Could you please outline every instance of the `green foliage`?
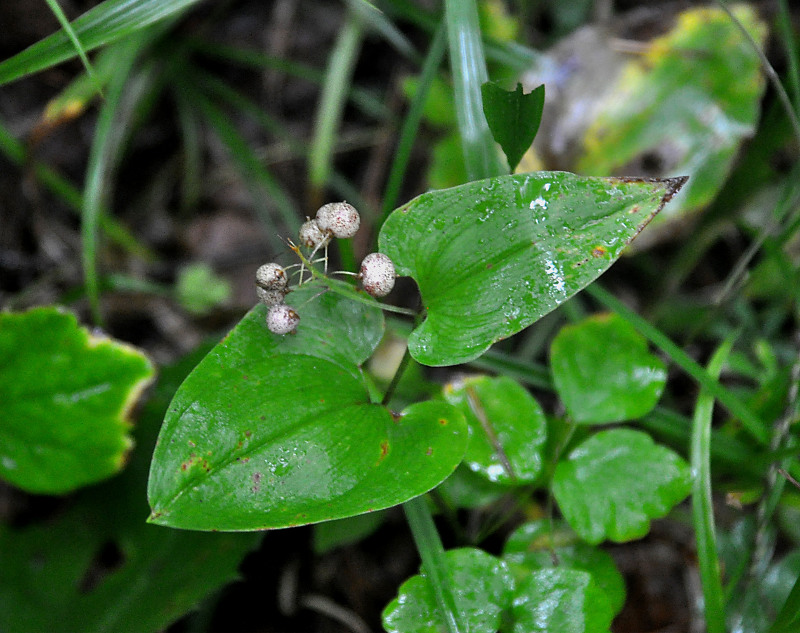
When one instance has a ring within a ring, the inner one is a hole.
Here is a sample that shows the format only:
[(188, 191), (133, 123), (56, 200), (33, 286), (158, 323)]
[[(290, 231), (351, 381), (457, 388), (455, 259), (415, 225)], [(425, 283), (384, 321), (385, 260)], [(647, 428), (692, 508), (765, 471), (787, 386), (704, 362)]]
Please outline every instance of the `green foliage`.
[[(137, 633), (162, 630), (195, 606), (203, 598), (236, 579), (240, 560), (261, 540), (258, 534), (224, 534), (166, 530), (143, 522), (148, 510), (143, 494), (155, 440), (171, 396), (201, 355), (196, 353), (177, 365), (163, 369), (155, 390), (135, 428), (136, 447), (122, 475), (78, 494), (66, 512), (46, 523), (21, 528), (0, 524), (0, 604), (0, 629), (12, 633), (28, 633), (32, 631), (100, 633), (104, 632)], [(116, 561), (112, 567), (106, 567), (108, 559)]]
[[(621, 71), (619, 81), (608, 98), (597, 106), (598, 114), (584, 138), (585, 152), (575, 168), (581, 173), (604, 175), (637, 161), (644, 161), (642, 168), (648, 169), (648, 161), (655, 164), (655, 173), (667, 175), (691, 173), (692, 178), (667, 214), (670, 218), (684, 211), (696, 211), (709, 203), (724, 184), (742, 140), (752, 135), (759, 116), (759, 103), (765, 86), (758, 55), (736, 24), (719, 7), (702, 7), (683, 13), (672, 31), (648, 44), (645, 54), (634, 59)], [(766, 37), (766, 27), (751, 7), (739, 5), (734, 10), (747, 31), (761, 44)]]
[[(207, 530), (248, 530), (283, 527), (345, 517), (386, 508), (427, 492), (449, 475), (460, 462), (466, 449), (467, 433), (462, 414), (443, 402), (417, 402), (397, 416), (381, 405), (372, 403), (359, 366), (376, 347), (384, 325), (379, 311), (330, 292), (306, 305), (297, 335), (284, 337), (269, 333), (264, 322), (265, 308), (257, 307), (202, 361), (180, 388), (168, 412), (153, 459), (148, 495), (153, 510), (150, 521), (167, 526)], [(299, 303), (318, 292), (313, 288), (294, 291), (291, 298)], [(236, 495), (218, 494), (222, 490), (236, 490)]]
[[(469, 631), (476, 633), (491, 633), (498, 630), (502, 621), (503, 611), (509, 607), (512, 599), (513, 580), (505, 563), (481, 550), (464, 548), (447, 552), (448, 580), (453, 587), (456, 604)], [(412, 577), (400, 587), (397, 598), (388, 605), (383, 614), (383, 623), (388, 633), (438, 633), (444, 629), (445, 624), (438, 610), (431, 585), (424, 572), (420, 575)]]
[[(447, 552), (446, 557), (451, 583), (455, 590), (455, 600), (470, 632), (493, 633), (499, 629), (515, 633), (530, 631), (576, 633), (599, 633), (607, 631), (613, 616), (606, 595), (587, 572), (563, 567), (531, 571), (516, 581), (505, 563), (477, 549), (461, 549)], [(431, 586), (423, 570), (421, 575), (412, 577), (401, 586), (397, 597), (385, 610), (383, 616), (384, 626), (389, 633), (439, 633), (444, 630), (445, 624), (437, 610)]]
[[(74, 34), (80, 41), (84, 49), (88, 51), (117, 40), (172, 16), (197, 3), (197, 0), (106, 0), (83, 15), (72, 23)], [(78, 54), (69, 35), (63, 31), (59, 31), (36, 43), (15, 56), (0, 63), (0, 85), (49, 67), (70, 59)]]
[(505, 545), (502, 558), (511, 565), (512, 572), (519, 581), (533, 570), (554, 568), (582, 570), (590, 574), (597, 585), (605, 593), (614, 614), (621, 610), (625, 599), (625, 586), (624, 581), (612, 558), (606, 551), (583, 542), (564, 524), (557, 522), (553, 527), (549, 521), (540, 520), (523, 524), (512, 533)]
[(409, 351), (418, 362), (435, 366), (459, 364), (477, 358), (496, 342), (515, 334), (568, 299), (610, 267), (629, 243), (680, 188), (685, 180), (645, 181), (634, 179), (583, 178), (563, 172), (543, 172), (495, 178), (421, 195), (392, 213), (380, 231), (379, 248), (394, 261), (398, 275), (410, 275), (418, 284), (424, 306), (425, 320), (409, 337)]
[(666, 369), (662, 361), (647, 351), (647, 341), (625, 320), (615, 315), (603, 315), (587, 319), (577, 324), (563, 328), (550, 345), (550, 359), (555, 387), (572, 420), (580, 424), (601, 424), (636, 419), (650, 412), (660, 397), (666, 382)]
[(212, 268), (206, 264), (200, 263), (187, 266), (180, 271), (176, 286), (176, 290), (179, 302), (188, 311), (199, 315), (207, 313), (218, 305), (228, 300), (231, 294), (231, 287), (229, 282), (215, 274)]
[(543, 467), (542, 449), (546, 438), (546, 422), (544, 412), (533, 397), (514, 380), (504, 377), (494, 378), (481, 377), (467, 379), (445, 387), (445, 399), (459, 409), (465, 417), (470, 429), (470, 439), (463, 463), (470, 470), (495, 483), (519, 485), (536, 481)]
[[(275, 248), (289, 242), (306, 212), (299, 201), (335, 193), (360, 207), (365, 233), (302, 261), (307, 275), (284, 298), (301, 316), (297, 331), (280, 337), (266, 329), (264, 305), (253, 307), (219, 344), (166, 371), (132, 428), (132, 406), (155, 372), (144, 353), (80, 329), (72, 316), (52, 308), (0, 315), (0, 476), (30, 493), (71, 494), (47, 522), (0, 522), (0, 631), (161, 631), (237, 576), (237, 565), (260, 538), (254, 531), (313, 523), (316, 554), (364, 538), (380, 526), (392, 506), (403, 504), (423, 565), (383, 613), (388, 632), (606, 632), (626, 601), (623, 578), (603, 544), (643, 538), (661, 517), (694, 527), (708, 631), (795, 632), (800, 608), (797, 495), (787, 487), (797, 477), (797, 347), (786, 336), (797, 329), (797, 168), (773, 169), (795, 158), (790, 112), (770, 113), (726, 186), (740, 146), (756, 129), (764, 83), (756, 47), (766, 40), (766, 26), (750, 7), (691, 10), (659, 21), (667, 34), (643, 45), (643, 54), (629, 58), (611, 95), (570, 100), (579, 51), (559, 50), (540, 55), (511, 40), (544, 9), (520, 3), (513, 17), (500, 1), (446, 0), (437, 13), (404, 1), (350, 2), (323, 70), (250, 50), (211, 43), (210, 33), (229, 8), (217, 7), (173, 28), (196, 0), (106, 0), (59, 32), (0, 63), (0, 86), (81, 54), (87, 69), (53, 98), (26, 145), (0, 123), (0, 152), (80, 214), (85, 285), (64, 296), (86, 298), (97, 324), (103, 316), (102, 293), (131, 289), (177, 300), (184, 309), (213, 321), (235, 307), (231, 287), (202, 263), (180, 270), (175, 288), (136, 278), (130, 271), (104, 273), (122, 260), (104, 246), (102, 232), (128, 256), (165, 266), (112, 216), (118, 209), (118, 172), (153, 113), (175, 104), (181, 147), (164, 181), (179, 180), (181, 212), (189, 216), (206, 193), (204, 166), (226, 152)], [(682, 249), (628, 259), (612, 286), (638, 306), (636, 312), (595, 283), (672, 198), (671, 213), (716, 205)], [(320, 87), (314, 131), (306, 138), (233, 84), (239, 72), (215, 75), (220, 67), (256, 70), (270, 87), (290, 76)], [(552, 145), (535, 159), (600, 177), (551, 170), (506, 176), (497, 142), (514, 170), (531, 144), (542, 118), (544, 87), (507, 92), (535, 60), (564, 113), (587, 112), (574, 138), (546, 117), (542, 133), (577, 146), (558, 156)], [(89, 108), (102, 90), (83, 191), (34, 156), (41, 140)], [(405, 81), (413, 102), (402, 123), (377, 90), (356, 85), (363, 42), (383, 38), (419, 73)], [(401, 130), (389, 173), (369, 173), (363, 193), (336, 169), (340, 154), (362, 144), (348, 106), (377, 130)], [(351, 272), (377, 235), (378, 249), (393, 259), (401, 279), (385, 304), (328, 272), (336, 263)], [(727, 252), (746, 251), (730, 273), (709, 265), (683, 289), (700, 256), (721, 238)], [(789, 84), (800, 99), (800, 81), (789, 12), (782, 0), (778, 7)], [(295, 191), (270, 169), (277, 161), (309, 160), (309, 191)], [(399, 198), (421, 188), (405, 172), (425, 150), (434, 157), (427, 176), (431, 190), (394, 210)], [(734, 525), (714, 521), (721, 490), (745, 509), (759, 519)], [(589, 10), (581, 1), (546, 7), (556, 34)], [(435, 506), (459, 540), (476, 546), (445, 552), (430, 514)], [(692, 390), (667, 379), (667, 362), (702, 387), (691, 420)], [(510, 533), (499, 559), (478, 548), (486, 536)], [(439, 367), (468, 364), (498, 376), (470, 375)], [(440, 136), (423, 149), (422, 117)], [(672, 511), (691, 493), (694, 512)], [(606, 176), (640, 170), (657, 178)], [(102, 565), (110, 550), (120, 560), (111, 570)], [(592, 428), (626, 421), (638, 428)], [(724, 341), (706, 369), (699, 363)], [(373, 186), (387, 176), (382, 201)], [(26, 288), (11, 300), (29, 304)]]
[(507, 91), (495, 83), (488, 82), (482, 85), (483, 107), (489, 127), (495, 140), (502, 148), (507, 158), (510, 172), (514, 172), (522, 157), (533, 142), (540, 124), (544, 106), (545, 90), (543, 85), (524, 95), (522, 85), (518, 82), (515, 91)]
[(606, 539), (622, 542), (642, 537), (648, 532), (651, 519), (665, 516), (672, 508), (689, 494), (691, 482), (689, 467), (678, 455), (666, 448), (655, 444), (649, 435), (642, 432), (628, 429), (615, 429), (599, 432), (572, 450), (565, 460), (560, 462), (556, 468), (553, 480), (553, 493), (567, 522), (587, 543), (596, 544)]
[(0, 313), (0, 356), (4, 361), (0, 366), (0, 400), (3, 412), (0, 428), (0, 476), (18, 487), (34, 493), (60, 494), (105, 479), (123, 468), (126, 455), (131, 446), (129, 414), (142, 391), (153, 378), (154, 370), (148, 358), (136, 349), (80, 328), (74, 316), (54, 308), (38, 308), (22, 314)]

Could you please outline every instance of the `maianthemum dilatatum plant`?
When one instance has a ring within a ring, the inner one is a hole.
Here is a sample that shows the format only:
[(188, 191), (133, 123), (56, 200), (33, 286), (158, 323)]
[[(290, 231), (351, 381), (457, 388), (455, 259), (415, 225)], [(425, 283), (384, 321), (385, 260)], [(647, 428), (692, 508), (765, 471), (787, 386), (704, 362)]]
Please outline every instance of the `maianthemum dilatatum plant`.
[[(368, 293), (329, 270), (326, 250), (337, 236), (351, 237), (358, 228), (357, 212), (346, 229), (319, 222), (330, 207), (322, 208), (311, 237), (285, 241), (298, 260), (294, 266), (262, 265), (255, 277), (261, 300), (189, 375), (170, 404), (153, 456), (149, 484), (152, 523), (190, 530), (248, 531), (282, 528), (345, 518), (404, 504), (424, 562), (423, 574), (406, 582), (383, 616), (388, 631), (606, 630), (625, 600), (621, 579), (609, 556), (594, 546), (606, 540), (625, 541), (646, 535), (651, 519), (664, 516), (690, 492), (689, 468), (684, 460), (642, 431), (620, 428), (584, 434), (563, 456), (546, 446), (564, 440), (565, 429), (634, 419), (647, 413), (657, 402), (665, 383), (665, 367), (631, 326), (618, 317), (600, 316), (564, 329), (551, 346), (554, 383), (571, 420), (549, 423), (535, 398), (512, 378), (475, 376), (446, 385), (440, 396), (395, 407), (394, 388), (410, 361), (429, 366), (455, 366), (480, 358), (493, 344), (524, 329), (598, 278), (679, 189), (686, 179), (595, 178), (560, 172), (541, 172), (496, 177), (422, 195), (392, 212), (379, 232), (379, 253), (368, 256), (356, 276)], [(501, 558), (471, 548), (442, 552), (423, 494), (438, 487), (451, 496), (468, 474), (501, 491), (551, 490), (564, 523), (530, 523), (515, 532)], [(406, 354), (389, 386), (383, 392), (363, 368), (388, 330), (383, 313), (413, 315)], [(412, 277), (420, 292), (420, 309), (412, 310), (377, 301), (390, 290), (395, 277)], [(582, 627), (559, 625), (579, 618)]]

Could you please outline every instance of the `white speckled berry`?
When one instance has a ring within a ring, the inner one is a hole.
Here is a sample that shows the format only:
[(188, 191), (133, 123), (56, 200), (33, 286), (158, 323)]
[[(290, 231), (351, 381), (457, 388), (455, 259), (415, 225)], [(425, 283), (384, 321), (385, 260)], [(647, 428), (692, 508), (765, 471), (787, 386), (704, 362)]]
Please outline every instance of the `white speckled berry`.
[(288, 279), (284, 269), (276, 263), (267, 263), (258, 268), (256, 275), (256, 285), (266, 290), (281, 290), (287, 287)]
[(270, 308), (266, 318), (267, 327), (272, 332), (279, 335), (283, 335), (288, 334), (294, 331), (299, 323), (300, 318), (293, 308), (284, 304), (275, 305)]
[(362, 285), (366, 292), (375, 297), (382, 297), (388, 294), (394, 286), (396, 277), (394, 264), (389, 257), (381, 253), (371, 253), (365, 257), (362, 261), (359, 275)]
[(331, 239), (320, 228), (316, 220), (314, 219), (310, 219), (301, 225), (299, 232), (299, 239), (302, 245), (306, 246), (308, 248), (315, 248), (324, 245), (327, 239)]
[(338, 202), (324, 205), (317, 211), (316, 218), (316, 222), (323, 233), (331, 233), (334, 237), (342, 239), (353, 237), (359, 229), (360, 223), (360, 217), (358, 211), (351, 205), (345, 202)]
[(256, 291), (259, 299), (265, 306), (270, 307), (284, 303), (286, 293), (283, 289), (275, 290), (268, 290), (257, 286)]

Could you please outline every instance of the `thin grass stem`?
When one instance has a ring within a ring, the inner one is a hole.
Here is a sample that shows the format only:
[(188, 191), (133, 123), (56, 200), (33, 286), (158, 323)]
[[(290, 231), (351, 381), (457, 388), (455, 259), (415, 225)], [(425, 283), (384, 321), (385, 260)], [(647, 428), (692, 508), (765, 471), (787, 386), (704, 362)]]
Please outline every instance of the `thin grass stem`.
[[(711, 427), (714, 398), (707, 390), (701, 389), (696, 406), (692, 425), (690, 457), (694, 477), (692, 487), (692, 512), (700, 574), (704, 599), (703, 603), (707, 633), (726, 633), (724, 599), (716, 542), (710, 457), (711, 453)], [(730, 353), (734, 340), (732, 336), (722, 344), (711, 358), (707, 371), (711, 378), (717, 379)]]

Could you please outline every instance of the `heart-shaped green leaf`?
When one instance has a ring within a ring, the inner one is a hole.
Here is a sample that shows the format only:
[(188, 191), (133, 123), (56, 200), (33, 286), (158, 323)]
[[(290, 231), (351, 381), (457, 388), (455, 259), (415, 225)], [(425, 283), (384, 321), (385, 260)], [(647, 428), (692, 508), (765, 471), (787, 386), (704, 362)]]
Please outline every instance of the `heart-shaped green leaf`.
[(654, 443), (651, 437), (644, 432), (627, 429), (614, 429), (597, 433), (574, 449), (566, 459), (557, 465), (552, 484), (553, 493), (567, 522), (586, 541), (595, 545), (605, 539), (622, 542), (642, 537), (648, 532), (651, 519), (663, 517), (690, 493), (691, 476), (689, 467), (683, 459), (672, 451)]
[(556, 389), (572, 419), (577, 423), (598, 424), (635, 419), (646, 415), (658, 402), (666, 382), (666, 368), (661, 360), (648, 351), (647, 342), (628, 322), (616, 315), (597, 315), (574, 325), (565, 326), (553, 340), (550, 351), (551, 367)]
[(288, 296), (302, 317), (296, 335), (275, 336), (265, 328), (263, 307), (256, 307), (196, 368), (178, 391), (168, 411), (153, 458), (148, 490), (153, 522), (174, 527), (207, 530), (246, 530), (278, 528), (350, 516), (395, 505), (428, 491), (449, 475), (461, 460), (466, 447), (467, 429), (462, 414), (445, 402), (423, 402), (409, 407), (400, 416), (371, 401), (357, 365), (372, 351), (383, 327), (378, 310), (331, 293), (305, 303), (305, 294), (317, 291), (305, 288)]
[(546, 438), (547, 425), (544, 413), (536, 400), (521, 386), (510, 378), (472, 377), (447, 385), (444, 390), (445, 398), (463, 413), (470, 427), (470, 438), (464, 463), (469, 469), (493, 482), (507, 484), (523, 484), (532, 482), (538, 477), (543, 465), (542, 451)]
[(130, 445), (128, 413), (155, 373), (150, 361), (138, 350), (107, 338), (93, 335), (79, 326), (74, 316), (54, 308), (38, 308), (22, 314), (0, 313), (0, 380), (0, 476), (18, 487), (34, 493), (59, 494), (102, 480), (120, 469)]
[(439, 191), (427, 192), (394, 211), (384, 224), (379, 237), (380, 250), (394, 261), (398, 274), (412, 276), (420, 287), (426, 319), (409, 337), (409, 351), (422, 364), (437, 366), (464, 363), (481, 355), (490, 345), (523, 329), (592, 282), (612, 264), (626, 246), (682, 186), (686, 178), (658, 180), (582, 177), (563, 172), (541, 172), (493, 178)]
[[(462, 620), (471, 633), (495, 633), (500, 626), (503, 611), (511, 605), (513, 581), (505, 563), (479, 549), (464, 548), (446, 552), (449, 580), (453, 587), (455, 603), (462, 616)], [(446, 624), (441, 616), (429, 581), (424, 572), (403, 583), (398, 592), (398, 597), (387, 606), (383, 614), (384, 628), (390, 633), (441, 633), (447, 630)]]

